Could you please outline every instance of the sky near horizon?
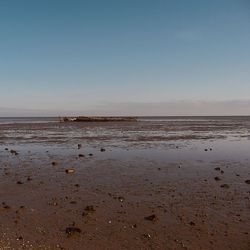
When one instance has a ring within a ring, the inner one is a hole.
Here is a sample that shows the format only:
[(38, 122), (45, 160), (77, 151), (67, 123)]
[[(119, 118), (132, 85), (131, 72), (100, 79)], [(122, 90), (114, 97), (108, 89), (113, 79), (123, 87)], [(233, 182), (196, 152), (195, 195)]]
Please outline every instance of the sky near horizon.
[(28, 110), (35, 115), (42, 111), (48, 114), (61, 114), (73, 112), (80, 114), (92, 114), (177, 115), (250, 114), (250, 0), (244, 0), (170, 0), (87, 0), (21, 0), (12, 0), (8, 1), (0, 1), (0, 116), (16, 113), (24, 116)]

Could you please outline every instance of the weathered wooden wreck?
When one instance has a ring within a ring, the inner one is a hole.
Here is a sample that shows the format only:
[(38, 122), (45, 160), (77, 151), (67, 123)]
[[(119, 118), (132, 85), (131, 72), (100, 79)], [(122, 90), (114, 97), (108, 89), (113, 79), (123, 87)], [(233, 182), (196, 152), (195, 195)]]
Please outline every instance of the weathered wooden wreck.
[(60, 120), (63, 122), (133, 122), (137, 121), (137, 118), (135, 117), (131, 117), (119, 116), (121, 117), (113, 116), (80, 116), (76, 117), (65, 117)]

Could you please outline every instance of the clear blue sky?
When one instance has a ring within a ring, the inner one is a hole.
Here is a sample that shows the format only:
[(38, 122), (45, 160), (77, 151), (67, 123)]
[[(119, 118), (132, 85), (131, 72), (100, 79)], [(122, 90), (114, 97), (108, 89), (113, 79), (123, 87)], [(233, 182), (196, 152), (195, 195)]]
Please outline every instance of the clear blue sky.
[(0, 2), (0, 107), (27, 109), (59, 110), (96, 111), (115, 106), (121, 107), (121, 113), (127, 113), (128, 105), (139, 103), (137, 112), (145, 113), (144, 107), (151, 103), (177, 103), (181, 101), (190, 102), (202, 101), (213, 102), (250, 100), (250, 0), (244, 0), (122, 0), (7, 0)]

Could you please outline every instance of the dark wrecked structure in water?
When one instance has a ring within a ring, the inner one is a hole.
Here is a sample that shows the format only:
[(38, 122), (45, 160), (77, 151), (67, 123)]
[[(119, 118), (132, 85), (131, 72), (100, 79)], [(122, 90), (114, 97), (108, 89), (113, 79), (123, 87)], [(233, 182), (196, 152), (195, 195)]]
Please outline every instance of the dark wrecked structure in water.
[(77, 117), (67, 117), (61, 118), (61, 121), (64, 122), (133, 122), (137, 121), (137, 117), (128, 117), (122, 116), (118, 117), (114, 116), (104, 117), (91, 116), (93, 117), (87, 116), (81, 116)]

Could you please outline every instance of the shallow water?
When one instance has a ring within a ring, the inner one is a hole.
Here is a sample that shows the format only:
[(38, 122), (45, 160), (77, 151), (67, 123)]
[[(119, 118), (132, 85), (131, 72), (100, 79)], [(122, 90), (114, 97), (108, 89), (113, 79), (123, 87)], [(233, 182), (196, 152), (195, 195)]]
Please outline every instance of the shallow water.
[[(151, 160), (171, 162), (198, 161), (241, 160), (245, 161), (249, 160), (250, 152), (250, 117), (191, 117), (183, 118), (146, 117), (140, 118), (138, 122), (118, 122), (96, 123), (63, 123), (55, 122), (54, 118), (31, 118), (32, 122), (28, 122), (30, 118), (24, 118), (8, 124), (4, 123), (0, 124), (0, 148), (2, 153), (6, 147), (13, 148), (21, 152), (25, 152), (30, 151), (36, 153), (44, 153), (48, 150), (59, 155), (75, 155), (79, 152), (84, 154), (93, 153), (100, 159), (104, 157), (125, 159), (138, 157)], [(105, 147), (107, 150), (105, 154), (99, 152), (101, 147)], [(82, 144), (82, 149), (76, 152), (77, 144)]]

